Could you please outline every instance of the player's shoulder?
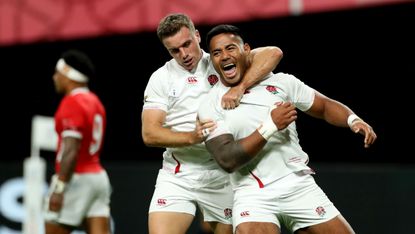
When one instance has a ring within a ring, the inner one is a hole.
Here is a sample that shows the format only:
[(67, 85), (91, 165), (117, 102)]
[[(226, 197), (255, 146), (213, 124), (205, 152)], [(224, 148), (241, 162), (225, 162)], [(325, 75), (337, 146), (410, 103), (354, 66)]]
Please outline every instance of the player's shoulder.
[(164, 65), (160, 67), (151, 74), (150, 80), (154, 80), (163, 79), (163, 80), (167, 77), (174, 76), (174, 75), (179, 73), (180, 71), (179, 65), (177, 63), (174, 59), (170, 59), (172, 60), (167, 61)]
[(275, 74), (274, 73), (274, 77), (277, 79), (292, 79), (296, 77), (292, 74), (283, 72), (279, 72)]
[(278, 83), (281, 84), (286, 83), (290, 83), (296, 80), (298, 80), (293, 74), (281, 72), (277, 72), (279, 73), (275, 73), (269, 80), (268, 78), (268, 82)]
[(282, 88), (283, 87), (289, 87), (295, 84), (295, 82), (296, 84), (298, 79), (293, 75), (288, 73), (279, 72), (277, 73), (270, 73), (266, 78), (262, 80), (258, 86), (258, 87), (263, 86), (274, 86)]
[(79, 102), (80, 103), (79, 99), (80, 99), (79, 95), (65, 95), (63, 99), (61, 100), (61, 104), (60, 106), (64, 109), (78, 109), (80, 106)]

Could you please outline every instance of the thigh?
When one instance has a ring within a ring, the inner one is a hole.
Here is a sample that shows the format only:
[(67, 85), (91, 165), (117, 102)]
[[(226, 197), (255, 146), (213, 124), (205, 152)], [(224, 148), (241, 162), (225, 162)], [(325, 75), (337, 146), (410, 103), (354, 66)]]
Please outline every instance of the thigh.
[(195, 195), (197, 198), (197, 203), (200, 210), (203, 216), (204, 222), (217, 223), (231, 225), (232, 223), (233, 192), (232, 187), (228, 182), (218, 187), (219, 186), (215, 186), (202, 188), (195, 191)]
[(184, 181), (174, 177), (174, 175), (169, 174), (160, 170), (157, 180), (154, 192), (151, 200), (149, 209), (149, 213), (158, 212), (173, 212), (191, 214), (189, 215), (195, 216), (196, 212), (196, 201), (195, 194), (191, 186)]
[(302, 228), (296, 231), (295, 234), (330, 234), (334, 233), (339, 234), (353, 234), (355, 233), (352, 228), (349, 224), (344, 218), (343, 216), (339, 215), (338, 216), (328, 221), (318, 224), (310, 226), (306, 228)]
[(215, 222), (211, 222), (207, 223), (209, 224), (211, 229), (214, 234), (232, 234), (233, 232), (232, 226), (231, 224), (227, 224)]
[(109, 219), (110, 215), (110, 201), (112, 189), (110, 184), (109, 179), (105, 171), (93, 176), (89, 176), (90, 184), (93, 184), (95, 188), (93, 198), (91, 199), (89, 207), (86, 212), (86, 218), (93, 217), (103, 217)]
[(278, 226), (274, 223), (264, 222), (247, 222), (239, 224), (236, 228), (236, 234), (280, 234), (280, 230)]
[(326, 195), (322, 189), (318, 186), (311, 175), (305, 175), (301, 173), (294, 173), (288, 177), (290, 184), (285, 181), (285, 185), (287, 188), (287, 192), (286, 196), (280, 198), (281, 213), (277, 216), (283, 224), (290, 230), (294, 232), (299, 229), (309, 227), (330, 221), (341, 213), (338, 210)]
[(240, 224), (241, 225), (246, 223), (249, 225), (245, 225), (244, 231), (248, 226), (248, 230), (252, 224), (259, 223), (268, 223), (273, 224), (278, 227), (280, 227), (280, 222), (277, 217), (280, 211), (278, 199), (279, 195), (271, 187), (267, 186), (263, 188), (253, 187), (249, 187), (243, 188), (236, 190), (234, 194), (235, 198), (233, 209), (233, 222), (234, 228), (238, 228)]
[(85, 230), (86, 228), (86, 233), (91, 234), (109, 234), (111, 233), (110, 226), (110, 222), (109, 218), (105, 217), (90, 217), (92, 218), (87, 218), (85, 223), (86, 225)]
[[(76, 227), (80, 225), (84, 219), (87, 209), (89, 206), (93, 196), (94, 196), (92, 187), (88, 182), (84, 180), (84, 177), (74, 173), (71, 180), (68, 184), (63, 196), (63, 204), (62, 208), (58, 213), (50, 211), (48, 206), (49, 204), (49, 196), (53, 189), (54, 188), (49, 188), (49, 193), (46, 199), (45, 206), (45, 220), (52, 223), (56, 222), (65, 225), (72, 226)], [(57, 178), (55, 174), (52, 179), (53, 180)]]
[(167, 234), (165, 233), (174, 234), (185, 234), (189, 228), (195, 216), (189, 214), (176, 212), (153, 212), (149, 214), (148, 222), (149, 234)]
[(45, 234), (70, 234), (74, 229), (74, 227), (72, 227), (56, 223), (48, 222), (46, 222), (45, 225)]

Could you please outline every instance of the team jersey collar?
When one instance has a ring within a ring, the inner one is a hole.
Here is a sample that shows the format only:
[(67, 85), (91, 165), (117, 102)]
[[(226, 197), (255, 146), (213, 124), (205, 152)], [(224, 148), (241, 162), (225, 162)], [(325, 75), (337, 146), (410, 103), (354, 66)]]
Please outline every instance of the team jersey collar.
[(209, 59), (209, 54), (207, 53), (202, 49), (201, 50), (202, 54), (201, 58), (198, 62), (196, 66), (194, 67), (192, 71), (189, 71), (187, 70), (183, 67), (174, 59), (172, 59), (175, 65), (178, 69), (187, 73), (195, 74), (200, 68), (206, 64), (203, 64), (204, 61), (208, 61)]
[(89, 92), (89, 88), (85, 87), (80, 87), (73, 89), (70, 93), (70, 95), (74, 95), (80, 93), (84, 93)]

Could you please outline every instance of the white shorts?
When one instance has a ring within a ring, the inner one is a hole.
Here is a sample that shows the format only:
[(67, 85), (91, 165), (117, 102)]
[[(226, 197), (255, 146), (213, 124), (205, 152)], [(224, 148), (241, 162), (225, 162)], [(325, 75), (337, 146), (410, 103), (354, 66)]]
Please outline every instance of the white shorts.
[(287, 229), (293, 232), (299, 229), (328, 221), (341, 214), (316, 183), (312, 175), (299, 172), (290, 174), (262, 188), (254, 187), (237, 188), (234, 195), (235, 197), (233, 221), (234, 229), (240, 224), (246, 222), (269, 222), (274, 223), (281, 228), (280, 222), (284, 224)]
[(158, 175), (154, 193), (150, 204), (149, 213), (154, 212), (177, 212), (195, 215), (198, 206), (206, 222), (218, 222), (226, 224), (231, 224), (232, 220), (232, 215), (233, 193), (229, 181), (229, 175), (223, 171), (215, 170), (197, 171), (195, 178), (181, 177), (161, 169)]
[[(80, 225), (85, 218), (94, 217), (110, 217), (110, 207), (111, 185), (107, 173), (104, 171), (99, 173), (77, 174), (73, 175), (64, 192), (64, 205), (59, 213), (49, 211), (49, 198), (52, 188), (49, 188), (49, 193), (45, 200), (45, 220), (48, 221), (55, 222), (76, 227)], [(58, 175), (53, 175), (51, 180), (56, 180)]]

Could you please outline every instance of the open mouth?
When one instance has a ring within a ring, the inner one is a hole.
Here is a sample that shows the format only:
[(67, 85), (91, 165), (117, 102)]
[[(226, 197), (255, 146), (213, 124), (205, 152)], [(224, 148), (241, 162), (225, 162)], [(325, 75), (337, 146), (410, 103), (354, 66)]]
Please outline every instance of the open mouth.
[(236, 65), (232, 63), (228, 64), (227, 64), (223, 66), (222, 65), (222, 69), (226, 77), (231, 77), (235, 76), (236, 72)]
[(187, 67), (191, 66), (193, 62), (193, 59), (189, 59), (183, 62), (183, 64)]

